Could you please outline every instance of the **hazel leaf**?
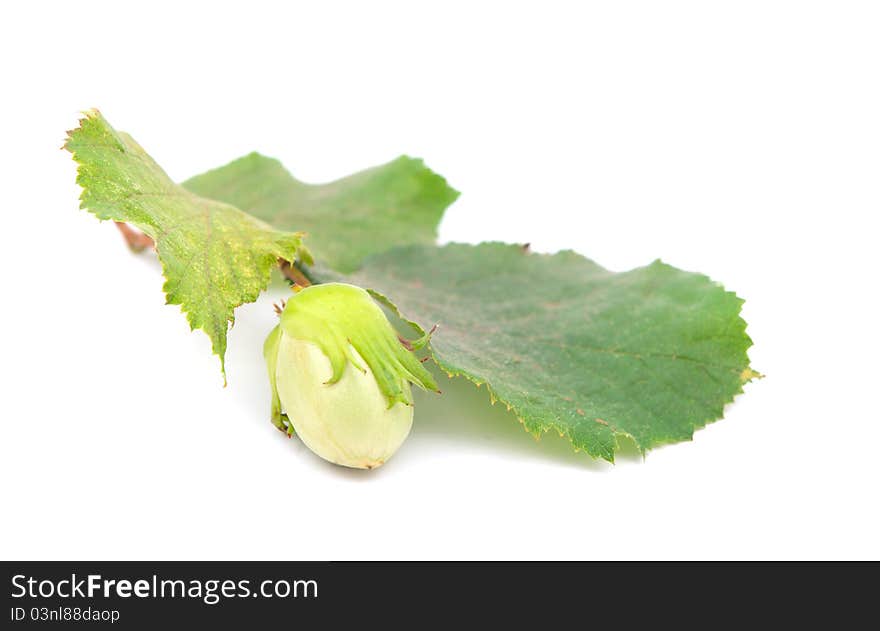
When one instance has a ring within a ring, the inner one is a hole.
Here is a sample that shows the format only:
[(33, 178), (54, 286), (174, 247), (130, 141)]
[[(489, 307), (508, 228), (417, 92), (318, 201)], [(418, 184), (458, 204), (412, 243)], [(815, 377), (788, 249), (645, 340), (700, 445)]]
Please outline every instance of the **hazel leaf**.
[(725, 407), (757, 373), (751, 370), (747, 350), (752, 345), (740, 312), (742, 300), (705, 276), (677, 269), (659, 261), (622, 273), (611, 272), (571, 250), (552, 255), (534, 254), (517, 245), (485, 243), (478, 245), (414, 246), (392, 250), (367, 261), (360, 271), (346, 277), (347, 282), (373, 288), (373, 294), (423, 333), (422, 325), (440, 324), (429, 343), (434, 361), (451, 376), (460, 376), (487, 387), (491, 398), (506, 404), (535, 437), (552, 430), (569, 439), (575, 448), (611, 462), (622, 438), (631, 440), (641, 452), (661, 444), (691, 439), (694, 430), (722, 417)]
[(280, 260), (311, 262), (302, 242), (303, 233), (279, 230), (229, 204), (201, 197), (174, 183), (130, 135), (115, 130), (97, 110), (89, 110), (76, 128), (70, 131), (65, 146), (78, 164), (77, 182), (82, 187), (81, 208), (87, 209), (100, 219), (132, 224), (153, 239), (166, 281), (164, 287), (168, 304), (180, 305), (192, 329), (203, 329), (211, 340), (213, 351), (219, 356), (225, 380), (224, 359), (229, 325), (234, 322), (234, 309), (241, 304), (254, 301), (270, 280), (271, 271)]
[(400, 245), (433, 243), (437, 235), (437, 227), (445, 210), (459, 195), (444, 178), (427, 168), (421, 160), (402, 156), (386, 164), (368, 169), (326, 184), (307, 184), (296, 179), (276, 160), (254, 152), (228, 164), (185, 181), (182, 186), (199, 195), (228, 202), (281, 230), (296, 229), (308, 232), (309, 249), (322, 264), (342, 272), (351, 272), (368, 256)]

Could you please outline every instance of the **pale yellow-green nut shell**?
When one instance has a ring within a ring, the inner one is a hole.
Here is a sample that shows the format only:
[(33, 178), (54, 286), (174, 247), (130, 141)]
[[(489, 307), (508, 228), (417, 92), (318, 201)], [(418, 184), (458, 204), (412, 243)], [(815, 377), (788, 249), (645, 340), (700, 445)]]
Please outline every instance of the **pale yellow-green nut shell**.
[(410, 432), (413, 418), (413, 406), (397, 402), (389, 408), (368, 365), (362, 372), (349, 363), (337, 383), (328, 384), (333, 372), (329, 360), (315, 344), (281, 334), (276, 371), (276, 383), (281, 404), (300, 439), (316, 454), (333, 463), (349, 467), (371, 469), (384, 464), (400, 447)]
[(408, 436), (413, 420), (411, 382), (430, 390), (438, 390), (433, 378), (411, 351), (404, 347), (382, 311), (364, 289), (341, 283), (329, 283), (309, 287), (294, 295), (282, 311), (280, 324), (267, 337), (264, 349), (272, 390), (272, 421), (287, 434), (296, 433), (313, 452), (331, 462), (344, 466), (370, 469), (383, 465), (397, 450)]

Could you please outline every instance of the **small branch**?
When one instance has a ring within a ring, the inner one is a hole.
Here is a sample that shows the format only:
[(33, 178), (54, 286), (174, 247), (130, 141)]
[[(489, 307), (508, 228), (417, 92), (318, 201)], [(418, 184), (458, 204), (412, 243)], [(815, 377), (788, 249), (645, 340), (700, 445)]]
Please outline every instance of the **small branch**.
[(145, 234), (132, 229), (129, 225), (123, 222), (114, 222), (131, 250), (138, 253), (148, 249), (154, 248), (155, 244), (152, 238)]
[(312, 284), (299, 269), (288, 261), (283, 259), (279, 259), (279, 268), (282, 273), (288, 280), (301, 287), (308, 287)]

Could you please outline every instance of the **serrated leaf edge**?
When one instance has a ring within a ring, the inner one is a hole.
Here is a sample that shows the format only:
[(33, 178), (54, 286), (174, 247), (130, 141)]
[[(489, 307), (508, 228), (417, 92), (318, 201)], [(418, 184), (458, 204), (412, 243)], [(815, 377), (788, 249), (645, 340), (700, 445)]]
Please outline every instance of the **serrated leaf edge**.
[[(668, 444), (693, 441), (694, 435), (696, 431), (724, 418), (724, 409), (734, 401), (736, 397), (744, 392), (743, 386), (751, 381), (764, 378), (764, 375), (752, 369), (748, 357), (748, 351), (753, 345), (753, 341), (746, 331), (748, 324), (741, 316), (742, 307), (745, 301), (733, 292), (724, 289), (721, 284), (702, 274), (697, 274), (724, 291), (724, 293), (735, 297), (739, 303), (736, 317), (742, 325), (746, 343), (745, 352), (749, 365), (741, 371), (739, 388), (721, 401), (722, 414), (716, 417), (710, 417), (700, 422), (692, 424), (690, 435), (685, 438), (672, 437), (655, 441), (648, 445), (642, 445), (632, 434), (609, 425), (615, 441), (610, 451), (590, 450), (586, 444), (577, 444), (571, 435), (568, 428), (561, 427), (554, 421), (546, 422), (544, 427), (532, 429), (525, 419), (524, 414), (502, 398), (486, 380), (451, 366), (438, 357), (429, 342), (428, 347), (430, 359), (450, 378), (464, 378), (479, 388), (485, 385), (492, 406), (499, 401), (515, 416), (526, 432), (538, 440), (551, 430), (555, 430), (561, 438), (566, 438), (572, 446), (575, 453), (583, 451), (594, 458), (601, 458), (614, 465), (615, 454), (620, 448), (619, 437), (627, 438), (635, 445), (644, 459), (648, 450)], [(415, 329), (419, 335), (425, 335), (425, 330), (421, 325), (405, 316), (393, 301), (381, 293), (373, 289), (368, 289), (369, 293), (379, 302), (391, 310), (395, 315)], [(668, 265), (657, 259), (654, 263)], [(565, 250), (561, 252), (577, 253), (571, 250)], [(543, 255), (529, 252), (533, 256)]]
[[(157, 256), (161, 265), (164, 282), (162, 288), (166, 298), (166, 304), (180, 306), (180, 312), (184, 315), (191, 330), (201, 329), (209, 337), (213, 353), (219, 357), (224, 386), (228, 385), (225, 364), (225, 355), (228, 333), (235, 322), (234, 310), (245, 304), (254, 302), (270, 283), (272, 267), (268, 267), (261, 281), (261, 287), (254, 296), (247, 294), (242, 300), (229, 305), (226, 315), (227, 328), (216, 341), (204, 326), (196, 326), (193, 321), (195, 315), (185, 309), (181, 298), (174, 298), (169, 294), (168, 285), (170, 281), (167, 272), (167, 266), (161, 251), (161, 245), (151, 227), (135, 222), (125, 222), (131, 223), (154, 240)], [(74, 134), (81, 129), (84, 122), (88, 120), (101, 119), (106, 120), (97, 108), (82, 110), (78, 126), (67, 131), (65, 141), (60, 149), (68, 151), (77, 165), (76, 183), (82, 188), (79, 198), (80, 203), (79, 208), (90, 212), (100, 221), (117, 221), (110, 217), (103, 217), (96, 211), (89, 208), (85, 201), (86, 189), (82, 181), (82, 164), (77, 158), (77, 152), (69, 146)], [(311, 254), (302, 243), (302, 239), (306, 236), (306, 232), (285, 232), (294, 239), (291, 265), (298, 259), (308, 264), (313, 262)], [(286, 234), (263, 221), (229, 204), (210, 200), (211, 202), (224, 205), (245, 215), (258, 225), (269, 231)], [(182, 191), (196, 199), (206, 199), (192, 193), (181, 187)], [(106, 123), (116, 133), (120, 133), (112, 125)]]

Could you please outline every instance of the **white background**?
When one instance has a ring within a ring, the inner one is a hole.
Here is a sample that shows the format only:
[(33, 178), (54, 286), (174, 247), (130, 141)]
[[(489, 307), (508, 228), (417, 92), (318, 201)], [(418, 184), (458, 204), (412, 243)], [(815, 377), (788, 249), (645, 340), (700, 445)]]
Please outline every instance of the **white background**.
[[(664, 2), (552, 3), (308, 3), (308, 9), (246, 1), (231, 9), (212, 3), (15, 3), (0, 9), (0, 57), (2, 66), (2, 386), (0, 558), (291, 559), (396, 558), (878, 558), (878, 456), (877, 212), (880, 199), (880, 23), (875, 2)], [(685, 442), (607, 465), (573, 453), (556, 437), (533, 440), (502, 409), (481, 407), (485, 393), (444, 383), (460, 397), (418, 408), (412, 436), (388, 465), (373, 472), (353, 472), (326, 464), (270, 425), (261, 343), (273, 322), (271, 295), (241, 310), (230, 339), (226, 390), (204, 333), (191, 333), (178, 308), (165, 306), (157, 264), (129, 254), (113, 227), (78, 209), (74, 163), (59, 147), (82, 109), (98, 106), (115, 127), (129, 131), (178, 181), (254, 150), (280, 158), (298, 178), (319, 183), (406, 154), (422, 157), (463, 193), (440, 226), (443, 241), (526, 240), (539, 252), (571, 247), (617, 271), (659, 258), (688, 270), (703, 271), (745, 297), (754, 368), (768, 374), (728, 408), (725, 418)]]

